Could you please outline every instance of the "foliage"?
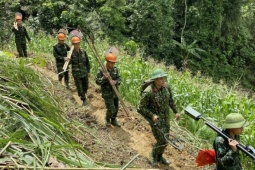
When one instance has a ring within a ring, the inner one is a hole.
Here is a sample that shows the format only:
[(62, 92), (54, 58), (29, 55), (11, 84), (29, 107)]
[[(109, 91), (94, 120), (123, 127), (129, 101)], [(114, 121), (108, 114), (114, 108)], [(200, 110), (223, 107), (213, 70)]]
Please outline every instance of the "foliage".
[(88, 128), (72, 119), (72, 123), (64, 117), (62, 113), (58, 108), (58, 103), (53, 94), (53, 86), (50, 81), (45, 80), (28, 67), (25, 60), (22, 59), (18, 60), (7, 54), (8, 57), (1, 51), (0, 64), (0, 83), (1, 81), (0, 90), (1, 92), (0, 97), (1, 105), (0, 103), (1, 117), (0, 123), (1, 131), (1, 137), (0, 144), (1, 148), (5, 147), (4, 154), (8, 160), (12, 162), (15, 160), (17, 166), (21, 164), (22, 165), (37, 167), (44, 167), (48, 161), (49, 157), (53, 156), (62, 161), (65, 165), (70, 166), (91, 168), (96, 166), (92, 160), (87, 155), (87, 151), (85, 150), (71, 139), (72, 137), (73, 131), (80, 132), (79, 127)]
[(171, 41), (172, 41), (174, 21), (172, 17), (172, 8), (173, 0), (169, 0), (157, 1), (149, 0), (147, 1), (135, 1), (132, 5), (133, 11), (134, 11), (130, 17), (130, 23), (132, 35), (133, 39), (140, 45), (138, 46), (144, 47), (145, 52), (146, 56), (151, 56), (156, 59), (160, 60), (165, 58), (170, 55), (172, 49), (172, 45)]
[(125, 46), (125, 50), (126, 50), (128, 54), (134, 56), (136, 53), (138, 49), (138, 45), (135, 41), (131, 40), (129, 41), (127, 41), (124, 46)]

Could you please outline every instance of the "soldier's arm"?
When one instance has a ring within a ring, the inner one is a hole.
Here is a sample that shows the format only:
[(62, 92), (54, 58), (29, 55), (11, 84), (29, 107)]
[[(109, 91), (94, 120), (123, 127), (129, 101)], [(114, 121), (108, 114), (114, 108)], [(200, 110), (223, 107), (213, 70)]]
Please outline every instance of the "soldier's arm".
[(175, 103), (173, 97), (172, 92), (170, 87), (168, 86), (167, 88), (170, 95), (169, 105), (175, 114), (178, 113)]
[(214, 149), (216, 153), (217, 156), (216, 161), (219, 164), (224, 167), (229, 167), (234, 163), (235, 159), (238, 155), (238, 152), (236, 152), (231, 149), (229, 149), (229, 147), (225, 145), (224, 140), (221, 136), (220, 136), (216, 137), (216, 138), (214, 142)]
[(89, 74), (90, 72), (90, 64), (88, 56), (85, 50), (86, 59), (87, 58), (86, 62), (86, 66), (88, 71)]
[(138, 111), (146, 120), (151, 121), (152, 121), (153, 116), (154, 114), (150, 111), (149, 107), (150, 101), (150, 93), (148, 92), (143, 92), (142, 94), (142, 98), (141, 98)]
[(12, 31), (12, 32), (16, 33), (17, 31), (13, 26)]
[(58, 60), (63, 60), (64, 62), (64, 58), (60, 55), (59, 56), (58, 50), (56, 46), (53, 46), (53, 56)]
[(97, 85), (101, 85), (108, 82), (108, 79), (105, 79), (103, 73), (102, 69), (100, 68), (102, 67), (100, 67), (97, 72), (96, 77), (96, 83)]
[(28, 41), (30, 41), (31, 40), (29, 36), (25, 27), (24, 28), (25, 35)]

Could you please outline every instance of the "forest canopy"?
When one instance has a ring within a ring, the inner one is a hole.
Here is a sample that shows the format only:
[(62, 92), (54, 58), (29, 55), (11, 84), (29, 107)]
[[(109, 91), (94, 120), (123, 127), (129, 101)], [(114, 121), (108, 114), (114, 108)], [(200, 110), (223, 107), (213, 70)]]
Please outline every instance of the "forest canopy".
[(229, 83), (237, 82), (245, 86), (246, 88), (254, 90), (255, 78), (253, 72), (255, 61), (255, 43), (254, 39), (255, 35), (255, 29), (254, 24), (255, 4), (253, 1), (235, 0), (216, 1), (206, 0), (163, 0), (159, 1), (149, 0), (144, 1), (138, 0), (47, 0), (43, 1), (39, 0), (21, 0), (17, 1), (5, 0), (1, 0), (0, 3), (1, 26), (4, 30), (0, 36), (1, 47), (7, 44), (11, 41), (10, 31), (13, 24), (13, 20), (15, 12), (21, 12), (24, 17), (24, 21), (29, 28), (36, 33), (40, 30), (50, 34), (56, 33), (57, 29), (64, 28), (70, 30), (75, 29), (79, 25), (83, 32), (92, 39), (108, 39), (110, 44), (124, 46), (131, 55), (135, 55), (136, 51), (140, 49), (142, 57), (146, 58), (151, 57), (159, 61), (163, 61), (168, 65), (174, 64), (178, 70), (191, 70), (195, 75), (198, 71), (204, 75), (213, 77), (215, 81), (223, 80)]

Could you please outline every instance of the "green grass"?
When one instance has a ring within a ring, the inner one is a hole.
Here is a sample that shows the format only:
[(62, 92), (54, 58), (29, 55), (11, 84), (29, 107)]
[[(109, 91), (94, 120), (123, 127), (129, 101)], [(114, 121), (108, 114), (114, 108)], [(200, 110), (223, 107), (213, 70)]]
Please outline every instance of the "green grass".
[[(212, 141), (217, 134), (203, 123), (201, 120), (197, 122), (184, 114), (184, 110), (187, 106), (191, 106), (198, 111), (211, 122), (217, 126), (222, 128), (223, 121), (226, 115), (233, 112), (242, 113), (247, 120), (254, 123), (255, 115), (253, 114), (255, 111), (255, 107), (254, 96), (250, 97), (235, 87), (238, 86), (228, 87), (222, 82), (219, 84), (215, 84), (210, 78), (204, 77), (199, 74), (192, 76), (189, 71), (183, 72), (179, 72), (172, 66), (165, 67), (163, 64), (156, 63), (155, 61), (145, 61), (139, 57), (139, 53), (134, 57), (128, 55), (120, 48), (120, 53), (116, 65), (120, 70), (122, 78), (122, 83), (120, 87), (120, 93), (124, 100), (131, 104), (136, 108), (138, 107), (140, 98), (140, 88), (143, 81), (149, 77), (153, 69), (158, 68), (163, 68), (169, 73), (168, 82), (171, 86), (178, 109), (182, 114), (182, 118), (177, 127), (177, 131), (183, 128), (186, 129), (187, 134), (184, 140), (191, 141), (194, 148), (205, 148), (212, 147)], [(49, 36), (45, 36), (42, 32), (36, 36), (28, 50), (36, 53), (35, 58), (40, 56), (45, 53), (49, 56), (44, 60), (55, 60), (51, 55), (52, 51), (52, 47), (56, 42), (56, 38)], [(243, 132), (241, 143), (255, 146), (254, 133), (254, 125), (252, 124)], [(81, 45), (88, 52), (91, 64), (92, 70), (91, 69), (92, 77), (95, 75), (99, 65), (93, 54), (86, 43), (83, 41)], [(109, 47), (107, 42), (101, 40), (96, 42), (96, 47), (102, 60), (104, 61), (104, 53)], [(247, 169), (252, 169), (252, 164), (249, 163), (250, 158), (244, 157), (244, 167)], [(30, 62), (43, 63), (44, 59), (40, 62), (40, 59), (32, 59)], [(39, 107), (42, 103), (38, 102), (35, 106)], [(17, 74), (17, 78), (21, 76), (18, 72)], [(28, 80), (26, 84), (30, 84)], [(189, 132), (193, 135), (188, 135)], [(39, 44), (35, 42), (40, 42)], [(12, 44), (12, 49), (14, 44)]]

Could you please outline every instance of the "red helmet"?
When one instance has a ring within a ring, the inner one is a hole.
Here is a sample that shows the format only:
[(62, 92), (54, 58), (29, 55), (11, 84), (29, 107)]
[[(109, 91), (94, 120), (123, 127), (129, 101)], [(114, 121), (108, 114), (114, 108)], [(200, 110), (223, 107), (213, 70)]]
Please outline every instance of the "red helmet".
[(113, 63), (117, 62), (117, 57), (112, 53), (108, 53), (106, 56), (106, 60), (111, 62), (115, 62)]
[(74, 37), (72, 37), (71, 41), (73, 42), (71, 43), (75, 43), (73, 44), (78, 43), (80, 42), (80, 38), (76, 36)]
[(66, 37), (64, 33), (59, 33), (57, 36), (59, 40), (65, 40), (65, 36)]

